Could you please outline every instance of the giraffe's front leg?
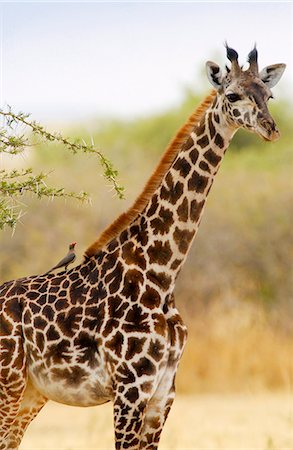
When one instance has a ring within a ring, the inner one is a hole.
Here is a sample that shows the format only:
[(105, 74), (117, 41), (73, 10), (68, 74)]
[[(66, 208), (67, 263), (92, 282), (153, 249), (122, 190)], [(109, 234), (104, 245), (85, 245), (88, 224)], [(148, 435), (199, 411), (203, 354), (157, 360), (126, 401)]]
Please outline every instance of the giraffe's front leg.
[(143, 424), (147, 402), (144, 400), (138, 400), (138, 398), (131, 404), (125, 401), (125, 397), (118, 395), (114, 403), (114, 417), (115, 439), (115, 446), (116, 450), (128, 449), (137, 450), (140, 448), (140, 440)]
[(113, 386), (114, 396), (114, 415), (115, 437), (116, 450), (124, 449), (139, 450), (147, 407), (155, 392), (168, 363), (169, 347), (169, 342), (167, 330), (167, 322), (162, 314), (160, 323), (161, 327), (157, 326), (158, 332), (154, 332), (147, 334), (142, 332), (139, 337), (130, 335), (125, 343), (125, 359), (123, 362), (115, 356), (112, 361), (109, 353), (107, 358), (112, 367)]
[[(150, 401), (158, 385), (160, 376), (159, 365), (156, 369), (150, 358), (143, 356), (137, 360), (133, 365), (125, 363), (120, 366), (120, 379), (115, 388), (114, 413), (115, 442), (116, 450), (126, 449), (139, 450), (142, 436), (142, 432), (145, 420), (146, 412)], [(166, 358), (163, 362), (166, 368)]]
[(152, 450), (157, 449), (163, 428), (168, 415), (174, 400), (175, 396), (174, 377), (175, 379), (174, 369), (168, 368), (156, 392), (151, 400), (147, 405), (144, 423), (141, 435), (140, 449), (147, 449)]
[(155, 392), (148, 404), (146, 410), (140, 445), (139, 449), (146, 449), (153, 450), (157, 449), (163, 428), (175, 397), (175, 379), (179, 363), (185, 346), (187, 335), (187, 330), (176, 308), (172, 306), (168, 313), (167, 318), (169, 329), (171, 345), (167, 366)]

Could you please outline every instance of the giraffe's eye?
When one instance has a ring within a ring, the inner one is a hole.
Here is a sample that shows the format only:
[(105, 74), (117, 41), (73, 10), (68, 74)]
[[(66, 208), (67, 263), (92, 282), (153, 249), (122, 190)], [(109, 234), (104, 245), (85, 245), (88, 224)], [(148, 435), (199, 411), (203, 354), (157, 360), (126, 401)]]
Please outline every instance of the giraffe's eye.
[(227, 94), (226, 97), (227, 98), (229, 102), (233, 103), (241, 99), (241, 98), (238, 94), (234, 93), (229, 93), (231, 94)]

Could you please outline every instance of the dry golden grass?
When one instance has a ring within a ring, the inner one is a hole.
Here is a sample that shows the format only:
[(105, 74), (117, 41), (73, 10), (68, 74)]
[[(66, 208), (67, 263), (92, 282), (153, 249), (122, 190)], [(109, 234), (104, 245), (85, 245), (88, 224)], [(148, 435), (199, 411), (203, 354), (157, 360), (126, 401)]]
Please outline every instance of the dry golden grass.
[[(255, 395), (251, 392), (239, 395), (218, 395), (180, 396), (176, 398), (161, 439), (160, 449), (197, 450), (293, 450), (293, 404), (292, 393)], [(88, 450), (114, 449), (112, 417), (112, 405), (108, 404), (99, 407), (82, 409), (49, 403), (29, 428), (21, 446), (20, 450), (75, 450), (79, 449)]]
[(242, 392), (248, 389), (259, 392), (263, 391), (292, 390), (293, 386), (293, 338), (291, 333), (286, 333), (285, 327), (282, 327), (280, 315), (278, 325), (275, 326), (270, 313), (261, 308), (249, 303), (228, 305), (223, 302), (219, 302), (196, 315), (189, 317), (183, 313), (189, 332), (188, 340), (179, 369), (177, 380), (178, 391), (182, 394), (212, 392)]

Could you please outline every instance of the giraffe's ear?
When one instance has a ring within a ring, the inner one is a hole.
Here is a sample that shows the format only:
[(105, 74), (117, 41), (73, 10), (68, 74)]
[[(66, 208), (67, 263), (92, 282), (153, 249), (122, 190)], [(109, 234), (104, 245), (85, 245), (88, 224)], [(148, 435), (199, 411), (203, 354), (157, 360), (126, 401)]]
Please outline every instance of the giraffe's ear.
[(207, 76), (210, 82), (216, 90), (219, 90), (220, 86), (221, 88), (222, 77), (222, 73), (220, 68), (216, 63), (209, 61), (206, 64), (206, 66)]
[(277, 84), (281, 77), (287, 65), (283, 64), (275, 64), (266, 67), (261, 71), (259, 75), (261, 80), (270, 88), (274, 87)]

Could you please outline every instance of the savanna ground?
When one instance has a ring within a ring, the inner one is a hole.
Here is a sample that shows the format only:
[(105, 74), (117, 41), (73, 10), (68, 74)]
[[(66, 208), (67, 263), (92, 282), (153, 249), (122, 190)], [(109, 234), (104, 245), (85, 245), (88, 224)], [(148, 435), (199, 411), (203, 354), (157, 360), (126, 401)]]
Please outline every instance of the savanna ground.
[[(161, 449), (226, 449), (293, 450), (293, 267), (292, 260), (293, 238), (293, 205), (292, 148), (293, 136), (291, 106), (279, 101), (271, 109), (282, 134), (281, 141), (274, 143), (264, 143), (254, 136), (243, 132), (236, 136), (226, 155), (210, 195), (198, 235), (179, 278), (175, 292), (177, 304), (189, 329), (189, 337), (177, 380), (178, 395), (162, 436)], [(89, 125), (66, 131), (69, 136), (93, 137), (94, 141), (120, 170), (120, 182), (126, 187), (126, 202), (111, 198), (108, 187), (101, 178), (98, 165), (91, 157), (73, 157), (56, 146), (29, 151), (27, 163), (45, 171), (53, 170), (52, 183), (76, 190), (87, 190), (93, 194), (91, 206), (62, 201), (40, 202), (24, 197), (24, 203), (30, 206), (12, 237), (9, 230), (0, 234), (1, 281), (44, 272), (63, 256), (70, 241), (78, 241), (78, 261), (82, 259), (83, 251), (112, 220), (132, 202), (151, 173), (168, 141), (198, 103), (199, 98), (189, 92), (181, 108), (157, 116), (129, 122), (97, 120)], [(22, 450), (113, 448), (113, 433), (111, 404), (82, 410), (49, 403), (30, 427), (21, 446)]]
[[(293, 450), (293, 408), (292, 393), (272, 394), (256, 394), (248, 393), (235, 395), (208, 394), (195, 396), (177, 396), (162, 435), (160, 450), (178, 450), (245, 450)], [(58, 405), (53, 403), (48, 404), (28, 430), (19, 450), (65, 450), (114, 449), (112, 415), (112, 406), (108, 404), (97, 407), (83, 409)]]

